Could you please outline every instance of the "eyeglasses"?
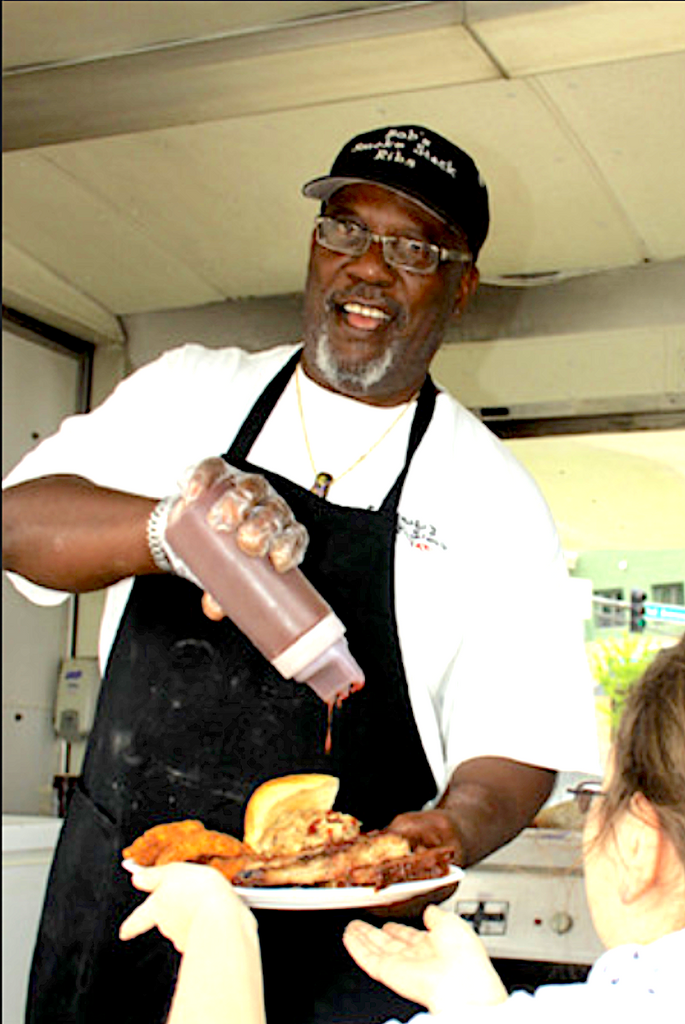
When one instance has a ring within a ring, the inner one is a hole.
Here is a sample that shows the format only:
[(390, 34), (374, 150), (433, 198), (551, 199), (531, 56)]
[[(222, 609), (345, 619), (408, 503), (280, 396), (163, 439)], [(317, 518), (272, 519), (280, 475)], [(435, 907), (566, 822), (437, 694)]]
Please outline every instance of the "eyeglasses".
[(599, 788), (599, 783), (588, 780), (580, 783), (575, 787), (568, 788), (567, 792), (572, 795), (579, 810), (582, 815), (586, 815), (589, 811), (594, 798), (606, 796), (606, 792)]
[(471, 254), (464, 251), (444, 248), (420, 239), (398, 236), (382, 236), (371, 231), (367, 226), (354, 221), (324, 215), (316, 218), (315, 238), (318, 244), (332, 251), (355, 257), (359, 257), (366, 253), (374, 241), (382, 244), (383, 258), (387, 264), (416, 274), (430, 274), (435, 272), (441, 262), (454, 262), (469, 263), (473, 260)]

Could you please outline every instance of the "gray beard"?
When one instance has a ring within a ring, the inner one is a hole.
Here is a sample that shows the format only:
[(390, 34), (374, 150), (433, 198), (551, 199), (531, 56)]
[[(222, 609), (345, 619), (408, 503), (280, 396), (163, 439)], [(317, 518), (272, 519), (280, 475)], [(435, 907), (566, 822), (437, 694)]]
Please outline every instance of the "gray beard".
[(344, 393), (349, 390), (364, 393), (384, 379), (395, 358), (394, 345), (385, 350), (381, 356), (358, 367), (341, 366), (330, 349), (328, 331), (324, 326), (318, 334), (314, 356), (315, 365), (322, 376), (333, 389)]

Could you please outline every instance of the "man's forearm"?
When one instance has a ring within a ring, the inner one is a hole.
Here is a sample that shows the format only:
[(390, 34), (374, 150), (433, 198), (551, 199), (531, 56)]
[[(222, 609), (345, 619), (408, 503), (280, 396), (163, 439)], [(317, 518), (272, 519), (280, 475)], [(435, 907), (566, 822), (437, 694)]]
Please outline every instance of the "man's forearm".
[(47, 476), (19, 484), (3, 491), (3, 567), (45, 587), (72, 592), (84, 592), (102, 588), (129, 576), (158, 572), (148, 550), (146, 531), (148, 517), (155, 504), (154, 499), (99, 487), (82, 478), (74, 476)]
[(532, 820), (551, 792), (556, 777), (553, 771), (505, 759), (485, 757), (465, 762), (456, 769), (446, 790), (437, 807), (447, 814), (459, 838), (462, 850), (462, 866), (470, 866), (512, 839)]

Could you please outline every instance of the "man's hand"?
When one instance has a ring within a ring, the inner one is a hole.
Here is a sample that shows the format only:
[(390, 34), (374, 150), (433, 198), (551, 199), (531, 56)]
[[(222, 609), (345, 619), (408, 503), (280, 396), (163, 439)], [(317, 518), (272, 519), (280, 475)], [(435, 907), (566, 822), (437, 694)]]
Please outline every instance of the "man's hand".
[(389, 829), (405, 836), (416, 846), (454, 845), (456, 851), (455, 862), (464, 868), (470, 866), (515, 837), (534, 817), (551, 792), (555, 777), (553, 771), (503, 758), (483, 757), (463, 762), (454, 772), (448, 786), (434, 809), (400, 814), (389, 824)]
[(228, 488), (211, 509), (208, 519), (215, 528), (235, 532), (238, 545), (246, 553), (255, 557), (268, 557), (278, 572), (285, 572), (301, 563), (309, 540), (306, 529), (295, 520), (290, 508), (262, 475), (241, 472), (231, 467), (222, 458), (209, 458), (200, 463), (190, 473), (183, 487), (179, 508), (172, 513), (172, 518), (185, 506), (213, 484), (222, 483)]
[[(208, 513), (208, 521), (214, 529), (235, 533), (236, 541), (241, 550), (253, 557), (268, 557), (277, 572), (283, 573), (299, 565), (303, 558), (308, 542), (307, 530), (296, 521), (288, 505), (275, 491), (263, 476), (241, 472), (231, 467), (222, 458), (209, 458), (197, 465), (189, 474), (182, 487), (181, 495), (169, 513), (169, 523), (173, 521), (188, 505), (215, 484), (225, 485), (225, 489)], [(214, 620), (222, 619), (225, 613), (210, 594), (205, 592), (202, 601), (203, 610), (208, 617)], [(165, 543), (168, 556), (177, 574), (192, 577), (170, 547)]]
[(387, 829), (403, 836), (411, 842), (412, 848), (419, 846), (431, 847), (452, 846), (456, 849), (453, 861), (456, 865), (461, 865), (463, 861), (463, 852), (461, 835), (458, 830), (456, 818), (438, 807), (432, 810), (402, 813), (394, 818)]
[(425, 1006), (433, 1013), (462, 1007), (495, 1005), (506, 1000), (508, 994), (492, 965), (483, 944), (468, 925), (454, 914), (429, 905), (424, 914), (425, 932), (396, 923), (389, 923), (378, 929), (362, 921), (352, 921), (346, 929), (343, 938), (347, 950), (360, 967), (372, 977), (406, 998)]

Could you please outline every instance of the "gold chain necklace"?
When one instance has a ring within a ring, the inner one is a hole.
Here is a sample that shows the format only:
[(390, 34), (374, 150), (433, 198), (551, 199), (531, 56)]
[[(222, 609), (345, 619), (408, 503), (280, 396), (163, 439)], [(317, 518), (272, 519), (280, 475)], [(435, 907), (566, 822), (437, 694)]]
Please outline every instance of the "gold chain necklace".
[(314, 476), (314, 483), (310, 489), (315, 494), (325, 499), (332, 485), (352, 471), (376, 449), (398, 423), (413, 404), (414, 398), (409, 401), (389, 426), (373, 444), (370, 448), (366, 451), (341, 473), (334, 477), (331, 473), (317, 471), (305, 423), (299, 374), (300, 364), (298, 363), (295, 370), (295, 381), (299, 413), (305, 444)]

